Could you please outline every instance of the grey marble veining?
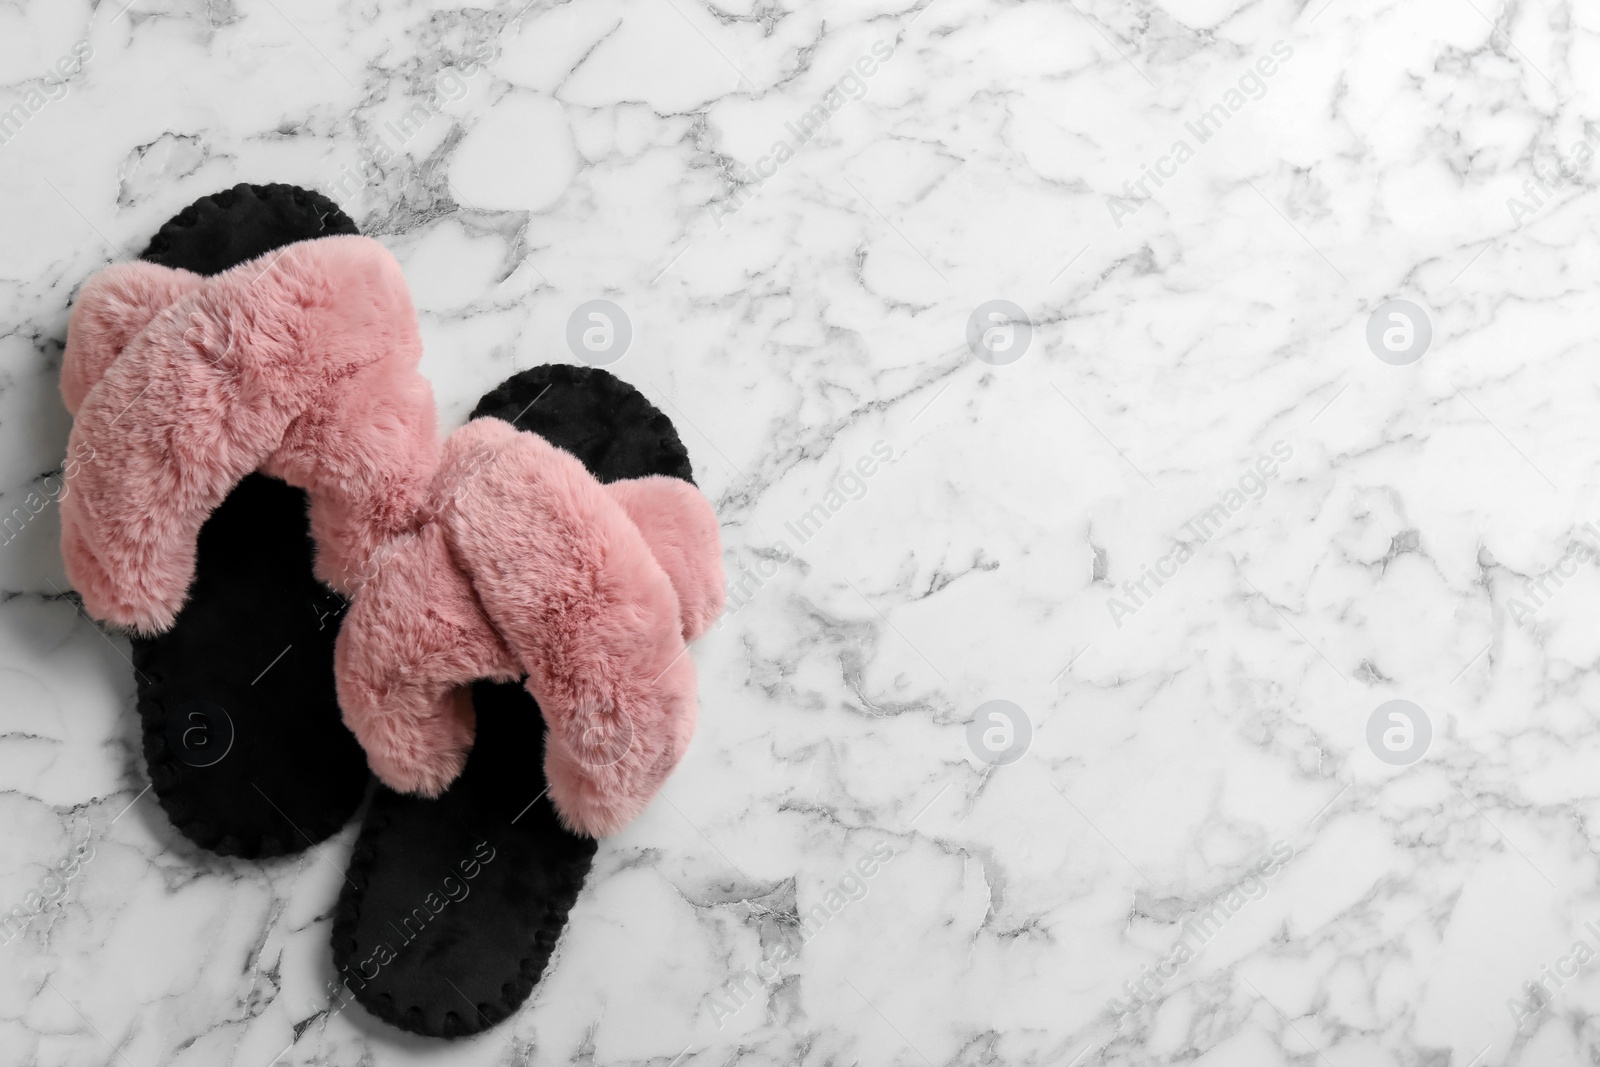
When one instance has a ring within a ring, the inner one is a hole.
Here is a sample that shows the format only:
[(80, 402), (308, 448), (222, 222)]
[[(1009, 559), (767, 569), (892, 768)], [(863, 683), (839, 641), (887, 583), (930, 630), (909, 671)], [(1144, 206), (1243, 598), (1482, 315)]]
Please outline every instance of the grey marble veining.
[[(1300, 3), (925, 0), (919, 3), (644, 0), (497, 4), (23, 0), (0, 8), (0, 501), (0, 910), (0, 1065), (841, 1064), (1553, 1065), (1600, 1057), (1600, 893), (1595, 892), (1597, 580), (1596, 175), (1600, 18), (1584, 4), (1318, 0)], [(200, 855), (170, 829), (146, 791), (125, 642), (90, 625), (65, 595), (54, 500), (69, 424), (56, 389), (68, 301), (90, 272), (133, 253), (179, 207), (242, 180), (323, 188), (399, 257), (413, 286), (442, 420), (451, 427), (513, 370), (574, 358), (568, 320), (585, 301), (611, 300), (632, 324), (630, 348), (611, 366), (676, 420), (722, 521), (733, 604), (697, 648), (702, 725), (687, 759), (639, 822), (606, 843), (545, 981), (513, 1023), (454, 1045), (407, 1038), (330, 996), (329, 916), (355, 830), (299, 857), (255, 864)], [(1027, 317), (977, 315), (998, 299)]]

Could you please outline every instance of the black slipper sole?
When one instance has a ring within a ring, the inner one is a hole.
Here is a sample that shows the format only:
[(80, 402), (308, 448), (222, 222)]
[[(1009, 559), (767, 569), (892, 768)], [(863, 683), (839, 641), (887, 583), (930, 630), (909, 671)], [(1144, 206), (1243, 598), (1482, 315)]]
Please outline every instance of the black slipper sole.
[[(506, 1019), (526, 1001), (545, 969), (592, 862), (598, 843), (563, 829), (548, 794), (543, 768), (545, 722), (537, 704), (520, 684), (479, 682), (471, 688), (477, 722), (475, 745), (458, 780), (435, 801), (378, 789), (366, 816), (335, 914), (332, 955), (342, 981), (373, 1016), (424, 1037), (454, 1037), (477, 1033)], [(495, 416), (534, 432), (577, 456), (602, 482), (659, 473), (691, 480), (688, 456), (670, 421), (635, 389), (603, 370), (553, 364), (520, 373), (483, 398), (472, 417)]]
[[(364, 754), (342, 721), (335, 694), (332, 653), (344, 602), (315, 579), (306, 494), (277, 480), (254, 473), (239, 483), (201, 529), (198, 542), (195, 582), (172, 629), (154, 638), (132, 638), (144, 751), (155, 794), (173, 825), (194, 843), (219, 854), (251, 858), (294, 853), (331, 835), (346, 823), (360, 803), (369, 777)], [(166, 266), (212, 275), (297, 241), (357, 231), (353, 222), (325, 197), (288, 185), (239, 186), (193, 203), (161, 229), (140, 258)]]

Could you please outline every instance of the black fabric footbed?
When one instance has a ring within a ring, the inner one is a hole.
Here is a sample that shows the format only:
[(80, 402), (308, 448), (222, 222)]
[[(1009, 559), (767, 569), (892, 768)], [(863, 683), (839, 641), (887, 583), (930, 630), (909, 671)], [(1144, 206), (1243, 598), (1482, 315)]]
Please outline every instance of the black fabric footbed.
[[(277, 480), (253, 473), (237, 485), (200, 530), (194, 584), (173, 628), (157, 637), (132, 639), (144, 752), (155, 794), (173, 825), (192, 842), (223, 855), (256, 858), (292, 853), (327, 838), (347, 822), (363, 797), (369, 776), (364, 754), (342, 721), (335, 697), (332, 653), (344, 602), (315, 579), (306, 494)], [(212, 275), (296, 241), (357, 232), (355, 224), (325, 197), (295, 186), (242, 184), (191, 204), (161, 228), (140, 258), (171, 267)]]
[[(475, 744), (460, 778), (435, 801), (400, 794), (379, 785), (364, 821), (333, 920), (333, 958), (341, 979), (358, 1002), (383, 1021), (423, 1036), (454, 1037), (481, 1032), (510, 1016), (526, 1001), (546, 968), (596, 853), (597, 842), (562, 829), (549, 796), (543, 770), (544, 724), (538, 705), (520, 684), (479, 682), (471, 688), (477, 723)], [(635, 389), (603, 370), (551, 364), (520, 373), (484, 397), (472, 417), (492, 415), (539, 434), (577, 456), (602, 481), (660, 473), (692, 481), (688, 456), (670, 421)]]

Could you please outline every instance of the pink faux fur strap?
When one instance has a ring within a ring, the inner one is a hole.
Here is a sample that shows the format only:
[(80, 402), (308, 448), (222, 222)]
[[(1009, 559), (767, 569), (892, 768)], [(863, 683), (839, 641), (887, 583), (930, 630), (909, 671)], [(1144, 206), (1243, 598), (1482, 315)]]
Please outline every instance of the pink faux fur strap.
[(375, 773), (394, 788), (436, 796), (459, 773), (471, 744), (473, 721), (463, 687), (478, 678), (509, 680), (524, 676), (548, 723), (545, 768), (554, 805), (570, 828), (596, 836), (616, 832), (645, 807), (686, 750), (696, 716), (694, 665), (684, 643), (704, 630), (721, 610), (723, 591), (717, 522), (706, 499), (681, 480), (652, 478), (601, 486), (575, 458), (534, 435), (489, 418), (474, 420), (447, 440), (430, 504), (431, 521), (380, 556), (377, 572), (356, 598), (338, 637), (336, 672), (345, 719), (365, 747)]
[(67, 570), (90, 615), (149, 634), (171, 627), (192, 580), (199, 528), (242, 477), (257, 469), (311, 491), (319, 577), (343, 592), (357, 587), (372, 551), (412, 525), (438, 449), (431, 389), (417, 371), (422, 344), (401, 268), (382, 246), (365, 237), (337, 236), (294, 244), (211, 278), (146, 263), (121, 264), (102, 271), (83, 286), (71, 317), (62, 375), (62, 396), (76, 416), (69, 447), (77, 469), (62, 503), (62, 548)]

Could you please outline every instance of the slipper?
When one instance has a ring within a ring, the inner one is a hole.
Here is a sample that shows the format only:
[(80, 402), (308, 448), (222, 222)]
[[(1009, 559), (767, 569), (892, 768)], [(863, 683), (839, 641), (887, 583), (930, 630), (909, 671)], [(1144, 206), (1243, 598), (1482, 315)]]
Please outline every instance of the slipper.
[[(79, 460), (62, 503), (62, 545), (67, 571), (89, 615), (130, 631), (145, 754), (155, 793), (174, 826), (192, 842), (225, 855), (260, 857), (294, 852), (336, 833), (359, 805), (369, 779), (362, 750), (340, 722), (333, 675), (334, 645), (344, 594), (354, 589), (371, 548), (411, 522), (437, 447), (431, 391), (416, 371), (421, 341), (399, 265), (325, 198), (292, 186), (241, 186), (196, 202), (161, 229), (139, 262), (111, 266), (85, 282), (71, 315), (61, 391), (75, 418), (69, 454)], [(309, 509), (305, 488), (323, 488)]]
[(596, 836), (616, 831), (644, 807), (683, 753), (695, 720), (694, 667), (684, 644), (706, 630), (722, 608), (723, 589), (716, 519), (690, 479), (688, 456), (669, 420), (632, 387), (599, 369), (549, 365), (519, 374), (483, 399), (470, 422), (446, 441), (422, 525), (392, 544), (351, 605), (336, 652), (341, 705), (381, 781), (356, 845), (333, 925), (334, 960), (345, 986), (375, 1016), (416, 1034), (449, 1037), (480, 1032), (510, 1015), (526, 1000), (544, 971), (593, 859)]

